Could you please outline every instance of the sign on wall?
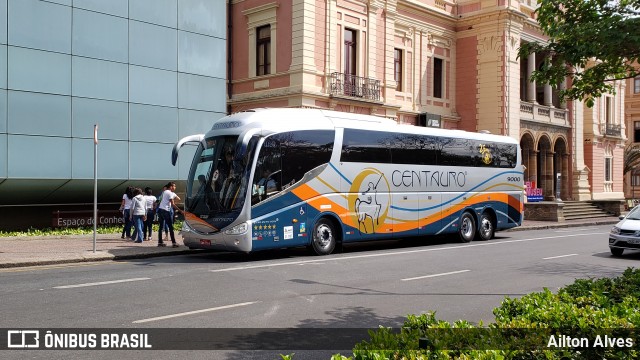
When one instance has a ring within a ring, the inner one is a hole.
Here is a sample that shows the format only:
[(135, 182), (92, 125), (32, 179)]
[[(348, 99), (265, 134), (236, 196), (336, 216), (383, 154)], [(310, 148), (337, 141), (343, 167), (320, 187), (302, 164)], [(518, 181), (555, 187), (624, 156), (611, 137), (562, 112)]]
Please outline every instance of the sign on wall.
[(541, 188), (537, 188), (536, 186), (536, 182), (535, 181), (531, 181), (529, 182), (525, 182), (525, 190), (528, 202), (538, 202), (543, 200), (543, 191)]

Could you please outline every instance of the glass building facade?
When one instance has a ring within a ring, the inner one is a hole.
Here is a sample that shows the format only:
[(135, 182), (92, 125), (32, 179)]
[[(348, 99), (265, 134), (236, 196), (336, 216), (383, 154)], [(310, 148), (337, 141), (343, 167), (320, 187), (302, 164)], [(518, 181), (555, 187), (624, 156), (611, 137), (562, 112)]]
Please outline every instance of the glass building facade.
[(98, 170), (99, 202), (118, 202), (126, 185), (153, 186), (157, 193), (167, 181), (185, 179), (194, 149), (182, 152), (176, 167), (170, 164), (171, 149), (176, 140), (187, 135), (206, 132), (214, 121), (226, 114), (226, 1), (211, 0), (0, 0), (0, 219), (17, 207), (50, 204), (88, 203), (93, 202), (94, 124), (98, 124)]

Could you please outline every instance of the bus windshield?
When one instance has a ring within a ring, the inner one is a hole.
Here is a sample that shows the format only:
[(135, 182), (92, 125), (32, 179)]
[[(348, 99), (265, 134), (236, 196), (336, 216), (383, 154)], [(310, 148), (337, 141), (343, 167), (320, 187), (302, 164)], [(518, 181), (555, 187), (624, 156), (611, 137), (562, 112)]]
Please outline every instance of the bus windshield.
[(185, 207), (187, 211), (199, 219), (197, 230), (203, 233), (214, 233), (232, 223), (238, 216), (245, 202), (251, 159), (255, 145), (255, 141), (251, 141), (247, 154), (238, 161), (234, 152), (238, 136), (217, 136), (206, 138), (197, 149), (187, 181)]

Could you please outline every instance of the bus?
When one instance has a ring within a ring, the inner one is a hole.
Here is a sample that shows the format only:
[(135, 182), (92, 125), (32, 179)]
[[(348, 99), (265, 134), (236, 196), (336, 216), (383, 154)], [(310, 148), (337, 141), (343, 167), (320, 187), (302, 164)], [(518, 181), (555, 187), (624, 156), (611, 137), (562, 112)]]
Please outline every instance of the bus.
[(351, 242), (452, 234), (462, 242), (491, 239), (497, 231), (522, 225), (524, 188), (520, 146), (516, 140), (506, 136), (399, 124), (393, 120), (375, 116), (316, 109), (270, 108), (240, 112), (218, 119), (207, 133), (187, 136), (173, 146), (172, 163), (176, 164), (180, 148), (186, 143), (196, 143), (197, 147), (187, 179), (182, 233), (185, 245), (189, 248), (247, 252), (278, 248), (309, 247), (318, 255), (326, 255)]

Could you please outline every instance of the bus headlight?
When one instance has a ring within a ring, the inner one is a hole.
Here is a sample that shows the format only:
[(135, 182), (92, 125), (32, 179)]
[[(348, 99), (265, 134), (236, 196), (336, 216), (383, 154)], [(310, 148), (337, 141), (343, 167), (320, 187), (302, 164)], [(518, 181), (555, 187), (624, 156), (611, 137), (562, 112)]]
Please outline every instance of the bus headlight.
[(248, 231), (248, 227), (247, 223), (243, 223), (230, 228), (232, 229), (225, 230), (224, 234), (229, 235), (239, 235), (244, 234)]

